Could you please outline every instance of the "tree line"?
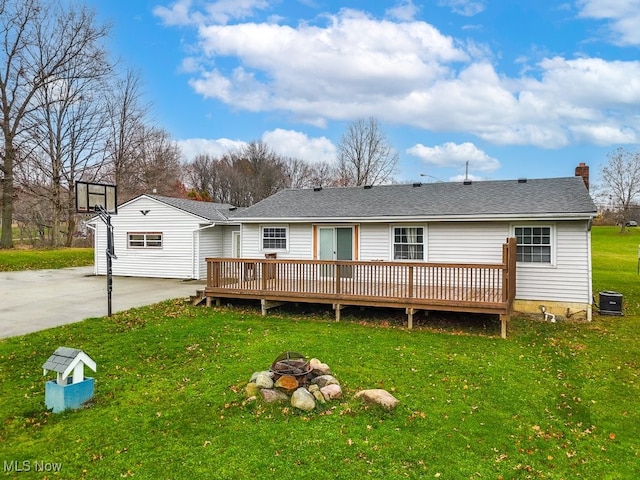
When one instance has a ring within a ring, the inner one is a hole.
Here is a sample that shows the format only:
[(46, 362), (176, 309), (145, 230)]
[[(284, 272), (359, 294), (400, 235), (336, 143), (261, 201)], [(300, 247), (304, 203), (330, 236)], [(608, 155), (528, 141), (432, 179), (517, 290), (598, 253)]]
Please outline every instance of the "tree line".
[(317, 164), (276, 154), (265, 142), (254, 141), (218, 157), (203, 154), (185, 163), (179, 148), (168, 132), (151, 121), (148, 104), (144, 102), (140, 76), (132, 69), (122, 69), (105, 46), (110, 32), (109, 26), (98, 22), (94, 11), (81, 4), (52, 0), (0, 0), (0, 125), (2, 136), (0, 147), (0, 206), (2, 210), (0, 248), (11, 248), (14, 244), (12, 227), (15, 223), (34, 229), (43, 241), (55, 246), (71, 245), (78, 220), (75, 210), (75, 181), (117, 184), (119, 203), (143, 193), (190, 197), (247, 207), (283, 188), (300, 188), (321, 185), (358, 185), (390, 182), (398, 159), (376, 118), (360, 119), (350, 123), (340, 141), (335, 164)]

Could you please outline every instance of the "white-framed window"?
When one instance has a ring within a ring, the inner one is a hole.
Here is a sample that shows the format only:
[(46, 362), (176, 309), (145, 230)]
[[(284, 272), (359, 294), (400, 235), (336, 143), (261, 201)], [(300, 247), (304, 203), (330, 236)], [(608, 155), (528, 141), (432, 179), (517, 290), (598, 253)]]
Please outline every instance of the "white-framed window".
[(285, 226), (263, 226), (261, 229), (261, 249), (264, 251), (286, 251), (288, 247), (288, 228)]
[(134, 249), (160, 249), (163, 245), (163, 233), (159, 232), (129, 232), (127, 235), (127, 247)]
[(516, 256), (517, 262), (523, 263), (542, 264), (552, 264), (553, 238), (553, 230), (551, 226), (516, 226), (514, 229), (514, 234), (517, 239), (517, 254)]
[(393, 260), (424, 260), (424, 227), (416, 226), (394, 226), (392, 235), (393, 251)]

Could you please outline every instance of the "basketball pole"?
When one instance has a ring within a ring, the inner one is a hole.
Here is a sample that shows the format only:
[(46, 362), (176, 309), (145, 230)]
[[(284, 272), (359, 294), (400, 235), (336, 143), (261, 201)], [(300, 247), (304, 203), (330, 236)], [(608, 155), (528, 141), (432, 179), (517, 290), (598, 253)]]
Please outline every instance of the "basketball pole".
[(108, 317), (112, 317), (112, 291), (113, 287), (112, 278), (112, 260), (117, 258), (115, 254), (114, 248), (113, 227), (111, 223), (111, 216), (103, 206), (98, 203), (95, 207), (96, 211), (105, 224), (107, 229), (107, 244), (106, 255), (107, 277), (107, 305)]

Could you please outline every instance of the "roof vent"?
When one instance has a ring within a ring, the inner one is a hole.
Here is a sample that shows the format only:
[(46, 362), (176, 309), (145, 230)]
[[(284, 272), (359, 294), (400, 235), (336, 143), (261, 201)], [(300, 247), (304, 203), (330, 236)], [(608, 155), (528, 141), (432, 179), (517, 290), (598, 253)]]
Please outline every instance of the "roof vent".
[(372, 187), (372, 185), (364, 185), (364, 189), (371, 189)]
[(414, 183), (412, 185), (414, 188), (419, 187), (423, 186), (422, 185), (422, 183), (418, 182)]
[(463, 185), (471, 185), (472, 183), (472, 181), (467, 179), (468, 180), (464, 180), (463, 183)]
[(525, 178), (519, 178), (518, 181), (518, 183), (523, 184), (523, 183), (527, 183), (527, 179)]
[(313, 188), (313, 191), (317, 192), (322, 190), (322, 186), (317, 186)]

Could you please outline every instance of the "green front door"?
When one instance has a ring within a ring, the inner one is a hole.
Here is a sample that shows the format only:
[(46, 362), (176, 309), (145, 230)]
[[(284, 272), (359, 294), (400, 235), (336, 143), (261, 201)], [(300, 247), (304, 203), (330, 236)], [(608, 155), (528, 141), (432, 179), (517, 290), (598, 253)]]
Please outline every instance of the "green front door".
[[(319, 227), (319, 247), (318, 258), (321, 260), (345, 260), (349, 261), (353, 260), (353, 227)], [(340, 273), (343, 278), (351, 276), (351, 266), (343, 266)], [(323, 271), (325, 275), (333, 275), (333, 268), (325, 268)]]

